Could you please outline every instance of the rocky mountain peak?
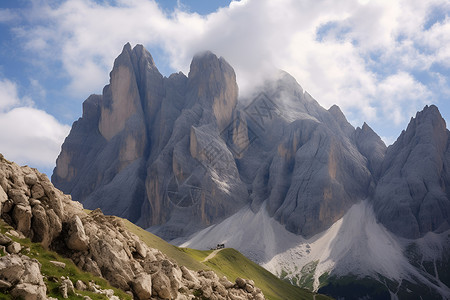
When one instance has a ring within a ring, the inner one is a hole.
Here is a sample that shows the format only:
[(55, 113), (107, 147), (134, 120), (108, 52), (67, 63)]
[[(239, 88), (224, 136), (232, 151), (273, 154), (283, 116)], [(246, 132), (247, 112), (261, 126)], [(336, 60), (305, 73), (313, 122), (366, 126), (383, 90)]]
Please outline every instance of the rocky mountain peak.
[(359, 151), (367, 158), (369, 171), (371, 171), (374, 178), (376, 180), (378, 179), (382, 163), (384, 159), (387, 147), (380, 137), (377, 135), (365, 121), (361, 128), (357, 127), (354, 133), (353, 138)]
[(423, 236), (427, 232), (436, 230), (442, 226), (450, 224), (450, 159), (449, 138), (450, 134), (442, 117), (435, 105), (427, 106), (411, 120), (406, 130), (402, 132), (400, 136), (394, 144), (388, 148), (382, 165), (381, 178), (377, 186), (375, 197), (375, 208), (381, 221), (393, 232), (405, 237), (412, 238)]
[(190, 67), (188, 86), (189, 90), (189, 100), (191, 105), (198, 103), (205, 109), (212, 109), (220, 131), (222, 131), (231, 121), (231, 115), (237, 104), (238, 90), (235, 73), (232, 67), (222, 57), (218, 58), (213, 52), (206, 51), (195, 56), (192, 61)]

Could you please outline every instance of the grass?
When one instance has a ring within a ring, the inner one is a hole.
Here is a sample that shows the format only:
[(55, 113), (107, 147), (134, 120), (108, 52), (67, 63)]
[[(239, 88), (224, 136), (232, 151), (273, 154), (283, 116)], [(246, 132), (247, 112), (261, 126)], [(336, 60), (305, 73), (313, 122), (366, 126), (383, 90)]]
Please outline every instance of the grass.
[[(254, 280), (256, 286), (262, 290), (266, 298), (270, 300), (287, 299), (313, 299), (314, 293), (292, 285), (280, 279), (262, 267), (247, 258), (236, 250), (228, 248), (222, 250), (213, 258), (204, 263), (201, 263), (213, 250), (204, 251), (186, 248), (179, 248), (168, 243), (162, 239), (126, 220), (122, 219), (126, 228), (135, 234), (150, 247), (158, 249), (172, 259), (179, 265), (183, 265), (193, 270), (213, 270), (220, 276), (226, 276), (230, 281), (234, 281), (238, 277)], [(326, 296), (316, 294), (316, 300), (327, 299), (332, 299)]]
[(149, 247), (154, 248), (159, 250), (171, 258), (179, 265), (183, 265), (192, 270), (198, 271), (199, 270), (205, 269), (205, 265), (199, 262), (210, 253), (206, 252), (202, 254), (202, 251), (196, 250), (191, 249), (179, 248), (168, 243), (162, 239), (141, 228), (137, 226), (131, 222), (125, 219), (121, 219), (128, 230), (137, 235), (142, 241), (146, 243)]
[[(81, 271), (70, 259), (64, 258), (55, 252), (45, 249), (38, 243), (32, 243), (29, 238), (21, 239), (9, 236), (12, 240), (21, 244), (23, 249), (22, 249), (21, 253), (33, 259), (34, 258), (38, 260), (41, 264), (41, 272), (44, 276), (44, 281), (47, 287), (47, 296), (57, 298), (62, 298), (59, 289), (60, 284), (59, 280), (61, 276), (69, 277), (71, 281), (75, 284), (76, 281), (81, 280), (87, 285), (89, 281), (92, 281), (99, 285), (102, 289), (110, 289), (114, 290), (115, 295), (122, 299), (132, 300), (132, 297), (121, 290), (112, 287), (105, 279), (94, 276), (90, 273)], [(77, 290), (76, 292), (84, 296), (89, 296), (91, 299), (96, 300), (108, 299), (105, 295), (101, 295), (86, 291), (81, 291)], [(12, 228), (2, 221), (0, 221), (0, 232), (4, 233)], [(56, 266), (49, 261), (56, 261), (65, 263), (66, 265), (64, 269)], [(0, 299), (10, 299), (11, 297), (6, 293), (0, 293)], [(83, 296), (69, 295), (69, 299), (83, 299)], [(58, 280), (58, 282), (54, 282), (53, 279)]]

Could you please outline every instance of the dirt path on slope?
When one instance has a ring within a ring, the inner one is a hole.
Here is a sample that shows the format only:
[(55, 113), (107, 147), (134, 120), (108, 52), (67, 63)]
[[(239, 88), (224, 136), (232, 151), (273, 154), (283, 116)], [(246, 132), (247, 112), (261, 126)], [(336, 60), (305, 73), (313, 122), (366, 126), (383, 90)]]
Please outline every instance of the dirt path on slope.
[(211, 253), (202, 261), (201, 261), (202, 263), (206, 262), (211, 259), (215, 257), (219, 251), (220, 253), (220, 251), (224, 249), (218, 249), (216, 250), (215, 250)]

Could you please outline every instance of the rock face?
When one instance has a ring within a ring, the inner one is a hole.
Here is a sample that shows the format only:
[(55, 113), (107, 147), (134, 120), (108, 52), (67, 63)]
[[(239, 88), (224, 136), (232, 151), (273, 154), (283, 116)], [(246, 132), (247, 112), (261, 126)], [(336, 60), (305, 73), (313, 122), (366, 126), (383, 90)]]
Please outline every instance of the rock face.
[[(250, 117), (254, 116), (253, 112), (264, 107), (265, 103), (272, 106), (273, 115), (264, 119), (265, 124), (261, 128), (260, 119), (248, 119), (248, 131), (255, 132), (258, 136), (240, 161), (245, 168), (258, 170), (254, 176), (248, 178), (252, 183), (252, 207), (256, 208), (266, 200), (269, 214), (285, 226), (290, 231), (307, 237), (327, 228), (343, 216), (350, 206), (367, 196), (372, 177), (368, 167), (368, 159), (360, 153), (352, 138), (355, 130), (348, 122), (338, 107), (334, 106), (328, 111), (321, 107), (310, 95), (306, 93), (289, 74), (281, 72), (275, 78), (265, 83), (261, 93), (267, 100), (255, 97), (256, 101), (244, 108)], [(260, 160), (253, 160), (256, 156)]]
[[(100, 208), (106, 213), (124, 217), (144, 227), (165, 224), (161, 231), (161, 236), (172, 237), (190, 233), (194, 229), (213, 223), (236, 211), (245, 204), (248, 196), (245, 184), (240, 180), (236, 165), (220, 134), (230, 122), (236, 107), (238, 90), (233, 69), (226, 61), (209, 52), (194, 57), (188, 78), (183, 73), (173, 74), (168, 78), (164, 78), (155, 67), (152, 57), (143, 47), (138, 45), (133, 50), (128, 43), (115, 61), (109, 85), (104, 88), (103, 95), (91, 95), (83, 105), (83, 116), (74, 125), (62, 148), (52, 179), (55, 185), (81, 202), (88, 208)], [(217, 175), (205, 150), (216, 146), (225, 151), (226, 160), (221, 162), (228, 170), (227, 174)]]
[[(236, 284), (224, 286), (225, 278), (219, 279), (216, 274), (210, 271), (193, 272), (172, 262), (160, 251), (149, 247), (135, 235), (127, 230), (120, 219), (112, 216), (106, 216), (98, 209), (88, 214), (84, 211), (82, 205), (52, 186), (47, 177), (36, 170), (28, 167), (20, 167), (0, 157), (0, 188), (7, 196), (1, 207), (3, 220), (16, 229), (15, 235), (29, 238), (70, 258), (82, 269), (107, 279), (113, 286), (132, 293), (136, 299), (191, 299), (196, 292), (200, 292), (212, 299), (264, 299), (262, 292), (256, 288), (243, 288)], [(13, 297), (27, 299), (46, 299), (46, 287), (43, 281), (39, 263), (20, 253), (21, 245), (0, 233), (0, 243), (10, 254), (0, 258), (0, 289), (7, 289)], [(70, 279), (63, 279), (60, 289), (61, 296), (65, 297), (73, 293), (74, 286)], [(25, 221), (30, 217), (26, 214), (19, 214), (20, 218), (14, 218), (17, 206), (24, 207), (24, 211), (31, 211), (31, 222)], [(31, 198), (33, 187), (39, 185), (44, 192), (39, 199)], [(111, 289), (111, 300), (112, 298), (114, 293)], [(92, 286), (93, 291), (99, 288)], [(12, 246), (18, 244), (18, 249)], [(28, 180), (31, 176), (34, 180)]]
[(222, 220), (249, 203), (256, 210), (267, 199), (269, 212), (290, 231), (309, 236), (328, 227), (341, 217), (352, 204), (368, 196), (369, 187), (375, 181), (369, 169), (384, 155), (384, 145), (379, 138), (375, 142), (380, 151), (376, 156), (358, 147), (371, 147), (363, 134), (357, 134), (338, 107), (334, 106), (327, 111), (305, 92), (289, 74), (282, 72), (265, 83), (253, 97), (237, 102), (238, 92), (234, 71), (225, 60), (207, 52), (194, 56), (188, 77), (179, 72), (167, 78), (160, 75), (149, 53), (140, 44), (133, 49), (127, 44), (115, 62), (110, 83), (104, 89), (102, 95), (92, 95), (83, 103), (83, 116), (76, 122), (62, 147), (52, 179), (55, 185), (89, 208), (100, 208), (106, 213), (125, 217), (143, 227), (150, 227), (153, 232), (167, 239), (184, 236)]
[(47, 299), (46, 294), (47, 289), (40, 271), (41, 267), (39, 262), (24, 255), (19, 255), (12, 253), (9, 255), (0, 257), (0, 290), (9, 290), (11, 296), (15, 299), (30, 299), (43, 300)]
[(379, 220), (391, 231), (401, 236), (409, 238), (417, 238), (431, 231), (445, 230), (449, 228), (450, 220), (450, 146), (449, 141), (450, 133), (446, 128), (446, 124), (435, 105), (425, 107), (423, 111), (417, 113), (416, 117), (411, 119), (406, 131), (403, 131), (395, 143), (387, 149), (386, 155), (381, 166), (381, 177), (378, 183), (374, 197), (374, 207)]

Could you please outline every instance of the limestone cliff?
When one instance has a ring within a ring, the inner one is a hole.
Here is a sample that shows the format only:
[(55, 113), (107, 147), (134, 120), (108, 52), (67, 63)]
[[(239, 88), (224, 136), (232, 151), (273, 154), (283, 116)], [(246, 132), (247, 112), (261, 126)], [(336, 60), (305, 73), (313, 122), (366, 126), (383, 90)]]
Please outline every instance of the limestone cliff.
[[(133, 48), (128, 43), (116, 60), (111, 75), (110, 84), (105, 87), (102, 95), (92, 95), (83, 104), (83, 115), (74, 125), (62, 148), (52, 179), (54, 184), (90, 208), (100, 207), (105, 213), (122, 216), (144, 227), (163, 224), (160, 234), (170, 238), (189, 233), (194, 229), (211, 224), (236, 211), (246, 203), (247, 189), (239, 178), (237, 168), (231, 154), (219, 135), (230, 122), (236, 107), (238, 90), (234, 71), (226, 61), (209, 52), (197, 56), (193, 59), (189, 76), (179, 73), (166, 78), (159, 73), (150, 54), (140, 44)], [(228, 170), (225, 175), (216, 173), (208, 148), (219, 147), (228, 159), (219, 163)]]
[(402, 132), (400, 136), (394, 144), (387, 149), (385, 158), (381, 166), (381, 177), (377, 185), (374, 200), (374, 207), (379, 220), (388, 228), (396, 234), (409, 238), (418, 238), (431, 231), (441, 231), (449, 228), (450, 220), (450, 133), (447, 129), (445, 122), (435, 105), (425, 107), (423, 111), (417, 113), (416, 117), (412, 118), (406, 130)]

